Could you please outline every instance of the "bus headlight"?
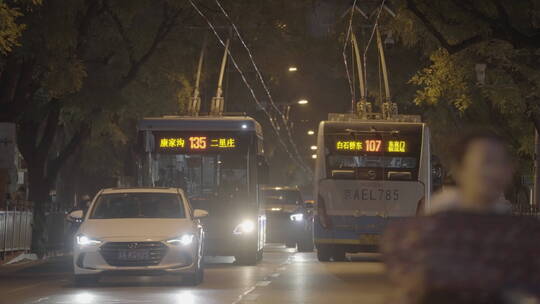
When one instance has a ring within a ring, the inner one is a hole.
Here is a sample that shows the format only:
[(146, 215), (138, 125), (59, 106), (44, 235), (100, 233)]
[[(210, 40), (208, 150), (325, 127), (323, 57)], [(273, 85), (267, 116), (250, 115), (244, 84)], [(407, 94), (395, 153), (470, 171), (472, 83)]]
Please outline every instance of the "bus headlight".
[(295, 222), (299, 222), (303, 221), (303, 216), (305, 216), (301, 213), (296, 213), (298, 214), (294, 214), (290, 215), (290, 220)]
[(192, 244), (193, 243), (194, 235), (190, 233), (189, 234), (185, 234), (175, 238), (167, 240), (166, 242), (170, 244), (176, 245), (180, 245), (187, 246)]
[(102, 243), (102, 242), (96, 239), (93, 239), (81, 234), (76, 236), (76, 242), (79, 246), (98, 245)]
[(255, 229), (255, 223), (251, 220), (245, 220), (238, 224), (233, 231), (233, 234), (238, 235), (243, 234), (247, 234), (252, 233)]

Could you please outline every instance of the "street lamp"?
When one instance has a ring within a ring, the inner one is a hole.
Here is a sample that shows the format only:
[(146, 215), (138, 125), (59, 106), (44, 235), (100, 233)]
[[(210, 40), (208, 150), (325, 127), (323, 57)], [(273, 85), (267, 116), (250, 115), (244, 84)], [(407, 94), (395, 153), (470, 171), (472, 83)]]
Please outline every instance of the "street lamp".
[(317, 155), (316, 154), (312, 154), (311, 158), (312, 156), (312, 159), (316, 159), (317, 157)]
[(289, 72), (296, 72), (298, 70), (296, 66), (290, 66), (288, 69)]
[(296, 102), (284, 103), (282, 104), (285, 105), (285, 118), (288, 122), (290, 116), (291, 106), (298, 104), (299, 105), (306, 105), (310, 102), (309, 101), (305, 99), (301, 99)]
[(312, 130), (308, 130), (307, 133), (309, 135), (313, 135), (316, 133)]
[(313, 145), (309, 148), (312, 150), (317, 150), (317, 146)]

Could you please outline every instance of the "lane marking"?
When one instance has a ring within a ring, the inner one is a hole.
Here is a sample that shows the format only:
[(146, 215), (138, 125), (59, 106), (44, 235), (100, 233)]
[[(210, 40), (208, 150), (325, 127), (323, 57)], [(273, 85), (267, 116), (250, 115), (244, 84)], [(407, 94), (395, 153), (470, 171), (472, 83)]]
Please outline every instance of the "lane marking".
[(277, 278), (281, 275), (280, 272), (286, 271), (287, 267), (286, 266), (291, 264), (293, 258), (290, 254), (289, 257), (283, 262), (278, 265), (282, 265), (274, 270), (270, 275), (266, 275), (262, 281), (257, 281), (254, 286), (250, 287), (237, 298), (232, 304), (238, 304), (246, 302), (256, 302), (261, 293), (252, 292), (258, 287), (266, 287), (272, 283), (271, 278)]
[(256, 286), (253, 286), (251, 287), (239, 296), (237, 300), (232, 303), (233, 304), (237, 304), (241, 302), (245, 296), (246, 296), (254, 290), (255, 290)]
[(251, 293), (247, 295), (246, 295), (243, 300), (246, 301), (256, 301), (258, 298), (260, 294), (256, 293)]
[(260, 287), (264, 287), (268, 286), (271, 282), (272, 281), (259, 281), (254, 285)]

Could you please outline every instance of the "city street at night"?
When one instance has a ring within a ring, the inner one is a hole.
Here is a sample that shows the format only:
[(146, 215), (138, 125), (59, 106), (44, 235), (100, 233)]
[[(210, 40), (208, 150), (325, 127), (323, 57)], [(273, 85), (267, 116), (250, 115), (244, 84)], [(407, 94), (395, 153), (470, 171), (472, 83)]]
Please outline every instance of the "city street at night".
[(107, 304), (112, 303), (176, 303), (180, 304), (203, 303), (330, 303), (382, 303), (391, 290), (384, 274), (384, 266), (380, 263), (376, 254), (362, 254), (350, 256), (351, 261), (335, 263), (319, 263), (314, 253), (297, 253), (282, 246), (272, 245), (266, 247), (264, 260), (256, 266), (238, 266), (231, 264), (232, 259), (224, 257), (208, 258), (204, 283), (196, 287), (189, 287), (164, 277), (104, 277), (97, 286), (83, 287), (74, 287), (71, 280), (70, 258), (54, 258), (42, 264), (25, 268), (16, 272), (0, 274), (0, 285), (1, 303), (11, 304), (24, 303)]
[(23, 0), (0, 0), (0, 304), (244, 304), (540, 304), (540, 0)]

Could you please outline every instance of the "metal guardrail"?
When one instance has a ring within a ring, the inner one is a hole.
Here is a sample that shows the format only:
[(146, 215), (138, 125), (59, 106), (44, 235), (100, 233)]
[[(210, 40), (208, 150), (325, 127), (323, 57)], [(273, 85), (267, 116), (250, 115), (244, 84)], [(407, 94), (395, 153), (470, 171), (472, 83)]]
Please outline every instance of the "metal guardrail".
[(33, 213), (30, 211), (0, 211), (0, 252), (4, 253), (14, 251), (21, 251), (30, 250), (31, 245), (32, 227), (31, 222), (32, 224)]

